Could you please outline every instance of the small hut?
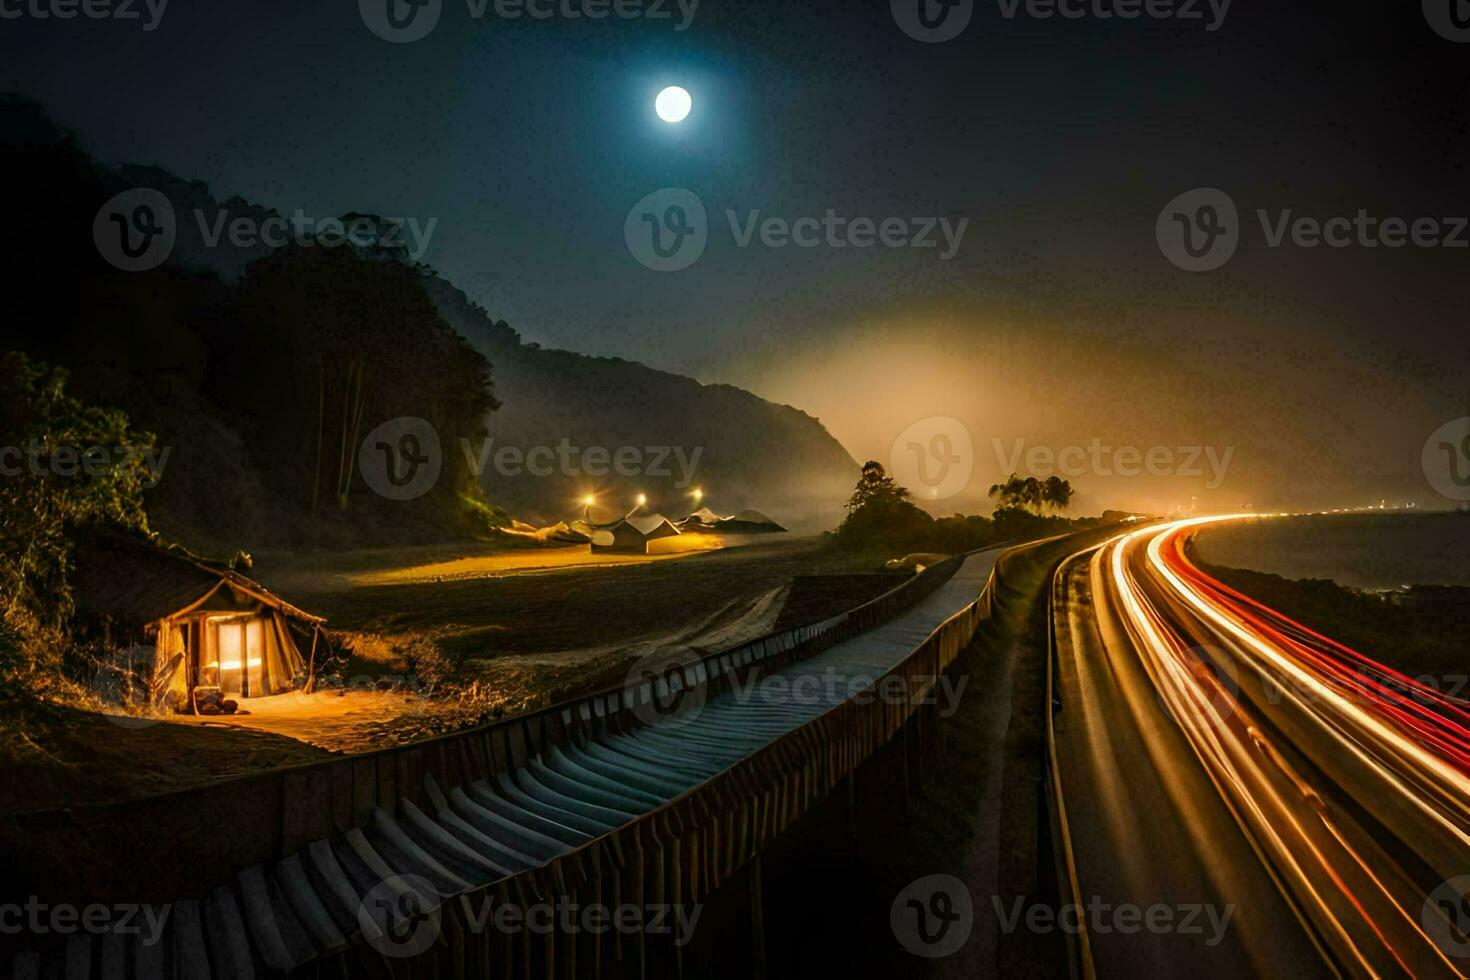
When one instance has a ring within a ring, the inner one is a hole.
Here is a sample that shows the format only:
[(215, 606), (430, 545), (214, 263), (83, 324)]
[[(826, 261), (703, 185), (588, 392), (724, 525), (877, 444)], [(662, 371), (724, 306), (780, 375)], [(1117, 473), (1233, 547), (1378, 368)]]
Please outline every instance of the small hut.
[(590, 536), (592, 541), (591, 548), (592, 552), (624, 552), (647, 553), (649, 542), (660, 538), (679, 535), (680, 531), (666, 518), (659, 514), (634, 514), (608, 525), (594, 527)]
[(316, 647), (324, 619), (299, 610), (243, 575), (174, 550), (167, 550), (143, 538), (109, 531), (89, 534), (78, 540), (73, 583), (77, 615), (107, 628), (114, 644), (139, 644), (153, 649), (147, 682), (157, 701), (182, 709), (194, 709), (202, 691), (230, 699), (261, 697), (307, 686), (315, 666)]

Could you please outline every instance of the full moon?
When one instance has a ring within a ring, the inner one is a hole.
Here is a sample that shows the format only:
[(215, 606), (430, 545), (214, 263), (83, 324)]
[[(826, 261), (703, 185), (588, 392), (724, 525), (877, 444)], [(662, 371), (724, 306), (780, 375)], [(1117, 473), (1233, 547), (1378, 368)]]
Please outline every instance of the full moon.
[(678, 123), (685, 119), (691, 110), (692, 100), (687, 90), (678, 86), (671, 86), (662, 90), (657, 96), (655, 106), (657, 113), (662, 120), (671, 123)]

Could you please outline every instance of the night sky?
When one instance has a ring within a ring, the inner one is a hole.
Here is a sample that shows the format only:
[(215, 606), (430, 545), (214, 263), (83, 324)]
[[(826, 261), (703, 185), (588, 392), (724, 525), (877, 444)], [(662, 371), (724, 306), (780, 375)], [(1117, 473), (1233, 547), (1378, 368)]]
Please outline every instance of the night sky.
[[(1470, 45), (1439, 37), (1417, 4), (1236, 1), (1216, 31), (1206, 2), (1198, 20), (1005, 17), (998, 2), (977, 4), (967, 30), (947, 43), (921, 44), (900, 30), (887, 3), (703, 2), (685, 31), (673, 3), (667, 20), (472, 19), (463, 0), (446, 0), (436, 29), (417, 43), (390, 44), (369, 31), (355, 3), (171, 3), (152, 32), (137, 21), (0, 19), (0, 87), (37, 98), (101, 160), (152, 163), (269, 207), (323, 216), (355, 211), (439, 219), (425, 260), (526, 336), (544, 345), (626, 357), (709, 381), (731, 382), (817, 415), (858, 459), (885, 455), (899, 430), (928, 415), (961, 418), (976, 442), (978, 494), (999, 470), (992, 443), (1234, 447), (1233, 470), (1217, 489), (1185, 478), (1078, 478), (1084, 501), (1102, 505), (1335, 506), (1398, 498), (1442, 506), (1421, 472), (1420, 452), (1433, 429), (1470, 409), (1465, 288), (1470, 248), (1269, 247), (1255, 210), (1327, 219), (1336, 215), (1444, 219), (1470, 214)], [(768, 215), (969, 219), (958, 252), (946, 262), (939, 249), (737, 247), (724, 211)], [(635, 201), (665, 186), (696, 192), (710, 213), (709, 248), (690, 269), (660, 274), (640, 266), (623, 242), (624, 221)], [(1196, 274), (1172, 266), (1155, 241), (1155, 221), (1167, 201), (1195, 187), (1224, 189), (1241, 211), (1243, 242), (1224, 268)], [(652, 98), (668, 83), (690, 89), (695, 112), (679, 127), (657, 120)]]

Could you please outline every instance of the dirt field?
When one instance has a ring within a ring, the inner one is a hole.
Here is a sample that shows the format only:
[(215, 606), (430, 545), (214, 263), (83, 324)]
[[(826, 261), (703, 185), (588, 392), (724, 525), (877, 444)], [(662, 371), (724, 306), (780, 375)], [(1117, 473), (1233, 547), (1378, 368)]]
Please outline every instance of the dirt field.
[(267, 557), (259, 560), (252, 575), (293, 603), (326, 617), (332, 629), (384, 633), (429, 632), (451, 659), (489, 661), (506, 657), (637, 645), (670, 636), (688, 639), (691, 626), (708, 632), (741, 617), (758, 598), (788, 585), (795, 576), (870, 571), (880, 566), (874, 557), (840, 555), (821, 550), (816, 539), (756, 538), (751, 543), (702, 552), (644, 556), (588, 556), (586, 547), (509, 552), (471, 549), (415, 549), (308, 558)]
[[(327, 617), (339, 641), (357, 639), (376, 656), (351, 656), (318, 694), (295, 693), (241, 703), (250, 715), (129, 720), (45, 705), (0, 712), (0, 726), (11, 733), (0, 756), (0, 780), (12, 789), (0, 812), (139, 796), (321, 757), (328, 752), (354, 752), (509, 716), (578, 693), (619, 683), (636, 657), (670, 645), (713, 652), (765, 633), (827, 618), (892, 588), (904, 576), (880, 573), (884, 556), (825, 552), (817, 539), (760, 538), (714, 550), (591, 562), (585, 548), (497, 551), (481, 548), (419, 548), (325, 556), (262, 556), (251, 574), (291, 602)], [(393, 653), (428, 639), (444, 655), (443, 676), (397, 678), (412, 671)]]

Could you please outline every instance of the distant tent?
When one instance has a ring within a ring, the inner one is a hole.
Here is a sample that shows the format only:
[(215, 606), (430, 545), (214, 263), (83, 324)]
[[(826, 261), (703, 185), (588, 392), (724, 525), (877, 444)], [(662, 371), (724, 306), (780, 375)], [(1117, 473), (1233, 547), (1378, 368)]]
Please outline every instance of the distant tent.
[(732, 518), (726, 520), (730, 522), (772, 527), (784, 530), (786, 529), (766, 515), (758, 511), (749, 509), (740, 512)]
[(307, 685), (313, 665), (302, 654), (297, 638), (310, 643), (313, 653), (319, 630), (325, 620), (296, 608), (240, 574), (158, 546), (147, 540), (122, 533), (100, 532), (82, 536), (77, 543), (73, 581), (76, 611), (82, 618), (108, 625), (115, 642), (139, 643), (154, 647), (148, 682), (158, 700), (179, 707), (193, 704), (195, 688), (207, 688), (230, 698), (250, 698), (278, 693)]
[(564, 543), (577, 544), (586, 543), (591, 540), (591, 535), (565, 522), (558, 522), (546, 530), (546, 536), (548, 540)]
[(714, 530), (727, 535), (770, 535), (770, 533), (784, 533), (786, 529), (758, 510), (744, 510), (732, 517), (721, 517), (714, 525)]
[(691, 514), (681, 523), (681, 527), (689, 528), (701, 526), (709, 527), (718, 523), (722, 519), (708, 507), (703, 507)]
[(660, 538), (679, 535), (680, 531), (666, 518), (659, 514), (633, 514), (609, 525), (591, 526), (592, 551), (597, 552), (614, 551), (647, 553), (649, 542)]
[(721, 517), (706, 506), (690, 515), (679, 525), (683, 531), (692, 531), (740, 534), (759, 533), (775, 533), (786, 532), (786, 528), (762, 513), (754, 510), (746, 510), (732, 516)]

